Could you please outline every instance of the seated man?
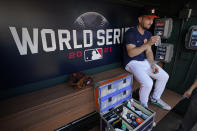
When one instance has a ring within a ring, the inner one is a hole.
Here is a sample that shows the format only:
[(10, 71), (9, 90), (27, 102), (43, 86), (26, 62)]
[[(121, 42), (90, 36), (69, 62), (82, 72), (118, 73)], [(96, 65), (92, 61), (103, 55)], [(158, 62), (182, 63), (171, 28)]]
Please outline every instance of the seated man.
[(125, 33), (124, 40), (123, 45), (124, 43), (124, 63), (125, 69), (129, 72), (133, 74), (136, 79), (140, 84), (141, 88), (139, 93), (140, 99), (141, 104), (145, 106), (146, 107), (148, 107), (148, 101), (151, 90), (153, 85), (153, 81), (151, 77), (155, 79), (156, 79), (155, 88), (153, 94), (151, 98), (151, 103), (155, 104), (160, 107), (167, 110), (171, 110), (171, 107), (162, 100), (160, 98), (165, 88), (167, 82), (169, 78), (169, 75), (161, 68), (156, 64), (154, 62), (153, 53), (151, 47), (153, 45), (160, 39), (160, 36), (152, 36), (152, 34), (146, 29), (149, 29), (153, 23), (154, 18), (158, 18), (155, 14), (155, 10), (153, 9), (145, 9), (140, 15), (138, 18), (139, 23), (137, 27), (131, 28)]
[(190, 98), (191, 95), (191, 100), (189, 106), (182, 122), (178, 130), (179, 131), (190, 131), (197, 121), (197, 88), (196, 90), (197, 86), (197, 76), (193, 84), (192, 85), (184, 94), (185, 97)]

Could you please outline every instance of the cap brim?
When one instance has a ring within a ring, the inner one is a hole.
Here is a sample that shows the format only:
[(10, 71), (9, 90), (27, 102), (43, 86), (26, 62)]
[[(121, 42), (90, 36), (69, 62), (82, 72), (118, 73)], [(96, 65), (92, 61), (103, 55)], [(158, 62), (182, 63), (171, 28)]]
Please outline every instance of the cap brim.
[(153, 15), (144, 15), (145, 17), (154, 18), (159, 18), (159, 16)]

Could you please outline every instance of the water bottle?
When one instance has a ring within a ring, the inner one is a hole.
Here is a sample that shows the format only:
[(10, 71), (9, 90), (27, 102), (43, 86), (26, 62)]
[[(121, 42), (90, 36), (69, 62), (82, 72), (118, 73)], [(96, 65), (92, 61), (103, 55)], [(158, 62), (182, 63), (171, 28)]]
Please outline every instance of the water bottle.
[[(161, 37), (155, 44), (155, 46), (160, 46), (161, 44)], [(160, 36), (159, 33), (156, 33), (156, 36)]]

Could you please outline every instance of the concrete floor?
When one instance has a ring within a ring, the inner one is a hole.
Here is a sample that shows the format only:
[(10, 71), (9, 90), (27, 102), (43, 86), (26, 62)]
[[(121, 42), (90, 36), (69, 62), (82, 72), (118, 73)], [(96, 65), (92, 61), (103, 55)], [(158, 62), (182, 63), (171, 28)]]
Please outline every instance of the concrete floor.
[[(158, 123), (157, 122), (157, 126), (155, 128), (154, 127), (152, 131), (176, 131), (174, 130), (178, 129), (179, 126), (183, 118), (183, 117), (176, 113), (172, 111), (170, 112)], [(197, 123), (192, 129), (191, 131), (197, 131)]]

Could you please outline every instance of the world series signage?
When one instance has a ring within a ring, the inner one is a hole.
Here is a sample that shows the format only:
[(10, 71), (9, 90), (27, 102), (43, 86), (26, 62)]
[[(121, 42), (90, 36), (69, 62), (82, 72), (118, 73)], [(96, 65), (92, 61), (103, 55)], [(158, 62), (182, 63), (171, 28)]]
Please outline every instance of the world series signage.
[(126, 31), (137, 23), (137, 16), (138, 8), (135, 8), (114, 3), (101, 1), (76, 1), (65, 1), (57, 2), (54, 1), (46, 2), (31, 0), (29, 1), (16, 1), (4, 3), (0, 5), (0, 17), (3, 18), (0, 23), (0, 38), (1, 70), (2, 74), (4, 77), (2, 81), (5, 86), (1, 87), (2, 90), (19, 87), (28, 84), (71, 74), (71, 73), (99, 67), (110, 64), (121, 62), (122, 56), (122, 43), (125, 31)]

